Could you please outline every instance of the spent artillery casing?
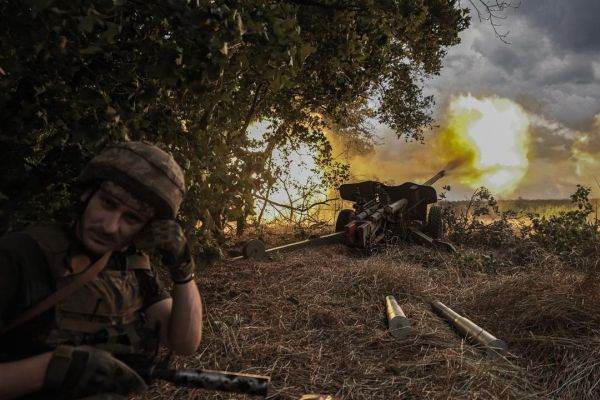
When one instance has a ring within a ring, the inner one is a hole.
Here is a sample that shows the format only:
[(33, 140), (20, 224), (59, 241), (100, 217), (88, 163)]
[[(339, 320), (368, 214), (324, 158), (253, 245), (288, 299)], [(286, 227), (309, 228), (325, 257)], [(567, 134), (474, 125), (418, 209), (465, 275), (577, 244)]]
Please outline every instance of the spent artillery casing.
[(467, 318), (460, 315), (439, 301), (435, 301), (431, 303), (434, 310), (445, 319), (462, 334), (466, 336), (481, 346), (485, 348), (488, 357), (494, 358), (501, 354), (505, 353), (508, 347), (506, 343), (502, 340), (497, 338)]
[(404, 313), (393, 296), (386, 296), (386, 307), (388, 323), (388, 327), (391, 335), (399, 339), (405, 338), (411, 331), (411, 327), (410, 320), (406, 317)]

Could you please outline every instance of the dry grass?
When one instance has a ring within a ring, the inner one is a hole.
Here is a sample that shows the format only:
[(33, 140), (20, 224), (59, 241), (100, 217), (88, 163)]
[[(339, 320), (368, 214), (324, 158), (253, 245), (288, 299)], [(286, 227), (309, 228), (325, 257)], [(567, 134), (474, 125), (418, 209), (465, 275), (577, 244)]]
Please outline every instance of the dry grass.
[[(454, 257), (418, 247), (395, 248), (370, 258), (356, 258), (341, 246), (329, 246), (290, 254), (265, 262), (240, 261), (211, 267), (202, 273), (199, 282), (204, 298), (206, 311), (203, 345), (196, 356), (177, 359), (178, 366), (231, 370), (271, 375), (273, 384), (270, 399), (296, 399), (305, 393), (328, 393), (344, 399), (520, 399), (529, 398), (600, 399), (600, 337), (600, 306), (596, 281), (570, 269), (549, 255), (537, 254), (532, 260), (513, 251), (501, 254), (480, 250), (462, 250)], [(508, 342), (511, 355), (496, 361), (487, 360), (483, 352), (463, 340), (432, 312), (427, 302), (437, 298)], [(384, 299), (387, 294), (394, 294), (413, 324), (413, 334), (401, 342), (386, 333)], [(163, 385), (154, 387), (143, 399), (174, 398), (241, 399), (245, 396), (201, 392)]]

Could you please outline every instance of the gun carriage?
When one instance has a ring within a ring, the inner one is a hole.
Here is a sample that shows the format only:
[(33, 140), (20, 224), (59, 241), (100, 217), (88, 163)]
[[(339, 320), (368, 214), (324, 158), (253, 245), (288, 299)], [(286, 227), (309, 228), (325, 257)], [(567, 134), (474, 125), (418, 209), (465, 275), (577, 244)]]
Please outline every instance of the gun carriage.
[(353, 209), (343, 209), (338, 215), (336, 223), (336, 232), (344, 232), (344, 240), (347, 245), (364, 250), (369, 255), (378, 245), (393, 243), (402, 240), (437, 246), (452, 250), (452, 246), (448, 243), (441, 241), (443, 234), (442, 211), (440, 207), (436, 205), (437, 199), (437, 192), (431, 185), (444, 176), (444, 170), (440, 172), (423, 184), (408, 182), (395, 186), (390, 186), (374, 181), (368, 181), (357, 183), (341, 185), (339, 189), (340, 197), (347, 201), (353, 202)]
[(335, 227), (335, 233), (278, 247), (267, 249), (260, 240), (251, 240), (244, 245), (241, 256), (234, 258), (246, 258), (257, 259), (264, 258), (267, 254), (287, 251), (310, 246), (342, 242), (353, 248), (360, 250), (369, 255), (378, 247), (385, 244), (393, 244), (403, 240), (434, 247), (453, 252), (456, 251), (451, 243), (442, 241), (443, 233), (442, 208), (436, 205), (437, 199), (436, 190), (431, 186), (445, 175), (443, 169), (423, 184), (408, 182), (393, 187), (376, 181), (367, 181), (350, 184), (344, 184), (339, 187), (340, 198), (354, 203), (352, 209), (343, 209), (338, 214)]

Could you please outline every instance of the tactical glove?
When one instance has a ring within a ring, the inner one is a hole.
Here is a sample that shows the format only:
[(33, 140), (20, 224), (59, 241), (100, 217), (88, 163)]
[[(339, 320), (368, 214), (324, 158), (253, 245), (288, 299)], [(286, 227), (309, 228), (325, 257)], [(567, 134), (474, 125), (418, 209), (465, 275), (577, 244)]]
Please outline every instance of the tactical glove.
[(105, 393), (127, 394), (143, 392), (147, 387), (143, 379), (134, 371), (125, 364), (115, 358), (108, 352), (88, 346), (59, 346), (53, 353), (46, 371), (43, 387), (44, 392), (63, 400), (73, 399)]
[(143, 238), (137, 241), (138, 248), (141, 242), (142, 248), (155, 248), (159, 251), (166, 266), (169, 270), (172, 280), (176, 283), (186, 283), (193, 279), (194, 275), (195, 266), (188, 247), (187, 240), (179, 224), (173, 220), (153, 220), (147, 228)]

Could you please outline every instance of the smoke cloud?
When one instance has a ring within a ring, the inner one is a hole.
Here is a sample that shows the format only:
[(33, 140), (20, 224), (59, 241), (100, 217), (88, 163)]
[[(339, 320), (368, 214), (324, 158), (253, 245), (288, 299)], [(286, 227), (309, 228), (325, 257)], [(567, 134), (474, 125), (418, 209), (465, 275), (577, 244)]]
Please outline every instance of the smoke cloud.
[(398, 184), (406, 181), (423, 182), (440, 170), (445, 169), (448, 174), (435, 186), (451, 185), (450, 199), (462, 199), (468, 197), (476, 187), (487, 186), (498, 198), (567, 198), (575, 189), (577, 184), (592, 186), (594, 196), (600, 195), (595, 179), (600, 179), (600, 113), (596, 116), (593, 127), (588, 130), (575, 130), (561, 123), (527, 110), (524, 106), (515, 101), (495, 96), (477, 97), (466, 94), (453, 97), (441, 114), (439, 127), (428, 134), (424, 143), (407, 143), (397, 139), (391, 130), (383, 126), (377, 127), (380, 143), (370, 152), (356, 152), (346, 146), (343, 137), (333, 134), (329, 136), (336, 154), (349, 163), (353, 181), (377, 180), (390, 184)]

